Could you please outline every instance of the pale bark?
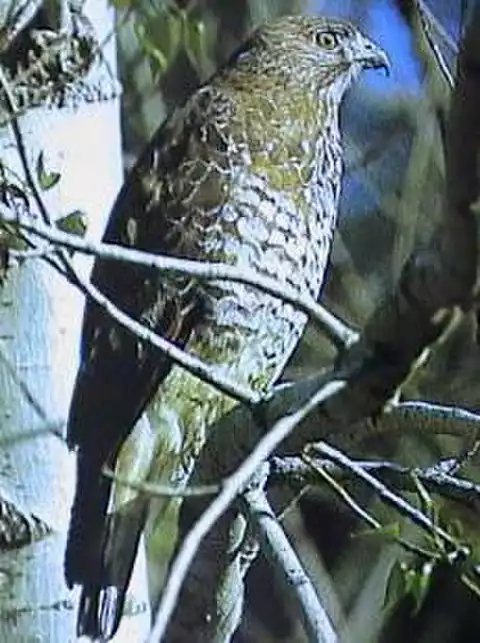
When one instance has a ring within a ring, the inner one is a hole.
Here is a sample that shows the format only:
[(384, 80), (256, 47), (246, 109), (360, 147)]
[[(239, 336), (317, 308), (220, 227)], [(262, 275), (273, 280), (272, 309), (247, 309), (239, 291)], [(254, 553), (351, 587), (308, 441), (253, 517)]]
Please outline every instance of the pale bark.
[[(75, 594), (68, 591), (63, 578), (64, 547), (74, 481), (74, 457), (69, 454), (63, 439), (70, 395), (76, 370), (83, 297), (41, 259), (30, 259), (10, 267), (0, 293), (0, 482), (0, 641), (75, 641), (76, 603)], [(118, 85), (103, 72), (89, 80), (71, 101), (60, 107), (31, 106), (17, 119), (31, 166), (34, 170), (40, 151), (44, 154), (46, 170), (61, 173), (61, 179), (53, 189), (42, 194), (53, 219), (78, 209), (88, 214), (88, 237), (98, 238), (122, 180), (118, 106)], [(125, 619), (116, 641), (141, 639), (148, 623), (144, 562), (135, 591), (135, 610), (139, 618)], [(90, 0), (85, 7), (101, 41), (113, 27), (113, 16), (104, 1)], [(0, 132), (1, 162), (24, 177), (24, 169), (18, 155), (11, 127), (4, 127)], [(110, 38), (108, 56), (113, 64), (113, 42)], [(90, 266), (75, 261), (84, 273)], [(0, 5), (0, 15), (4, 15), (8, 2)]]

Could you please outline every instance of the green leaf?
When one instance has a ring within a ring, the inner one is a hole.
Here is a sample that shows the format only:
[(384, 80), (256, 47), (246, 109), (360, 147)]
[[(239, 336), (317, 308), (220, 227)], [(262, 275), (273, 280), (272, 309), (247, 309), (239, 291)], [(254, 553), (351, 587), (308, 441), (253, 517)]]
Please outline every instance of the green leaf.
[(138, 20), (134, 23), (134, 32), (143, 51), (148, 56), (152, 74), (154, 78), (167, 69), (178, 52), (181, 44), (182, 34), (182, 21), (180, 16), (167, 8), (154, 17), (150, 16), (148, 19)]
[(393, 609), (401, 599), (405, 597), (407, 590), (405, 575), (402, 562), (395, 561), (393, 565), (386, 584), (385, 593), (383, 604), (383, 607), (387, 610)]
[(129, 7), (133, 4), (133, 0), (109, 0), (108, 3), (109, 5), (118, 10), (119, 9), (125, 9)]
[(44, 154), (42, 151), (38, 156), (36, 168), (37, 178), (40, 187), (44, 192), (54, 187), (59, 181), (61, 177), (60, 173), (56, 172), (50, 172), (45, 169)]
[(399, 601), (409, 595), (413, 602), (413, 613), (415, 614), (419, 612), (424, 602), (429, 590), (433, 571), (435, 570), (436, 561), (432, 559), (423, 562), (417, 567), (411, 566), (404, 562), (396, 562), (393, 566), (387, 582), (384, 601), (384, 608), (389, 609), (394, 608)]
[(400, 536), (400, 522), (393, 522), (383, 526), (380, 528), (376, 528), (360, 530), (355, 536), (363, 538), (364, 537), (379, 537), (397, 540)]
[(186, 17), (184, 21), (184, 45), (188, 56), (193, 65), (197, 68), (201, 66), (207, 55), (206, 52), (206, 38), (205, 25), (203, 21)]
[[(28, 247), (24, 240), (20, 236), (17, 227), (14, 225), (6, 224), (2, 224), (0, 227), (0, 251), (9, 250), (18, 250), (22, 251), (27, 250)], [(1, 284), (1, 278), (0, 281)]]
[(8, 205), (15, 201), (22, 202), (22, 206), (29, 207), (29, 199), (27, 193), (19, 186), (12, 183), (6, 183), (0, 187), (5, 191), (5, 199)]
[(413, 598), (415, 604), (414, 613), (418, 613), (422, 606), (428, 593), (435, 564), (433, 560), (423, 562), (419, 570), (413, 570), (410, 579), (411, 583), (409, 592)]
[(56, 224), (60, 230), (83, 237), (85, 235), (87, 228), (87, 217), (86, 213), (80, 210), (75, 210), (63, 217), (57, 219)]

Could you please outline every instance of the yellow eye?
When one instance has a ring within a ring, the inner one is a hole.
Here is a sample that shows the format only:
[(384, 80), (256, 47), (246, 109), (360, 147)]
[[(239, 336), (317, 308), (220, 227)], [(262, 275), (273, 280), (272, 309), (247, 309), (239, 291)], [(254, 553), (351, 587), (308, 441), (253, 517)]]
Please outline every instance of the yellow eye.
[(326, 50), (332, 50), (336, 48), (339, 43), (339, 39), (337, 34), (331, 31), (321, 31), (316, 34), (316, 41), (318, 45), (322, 48)]

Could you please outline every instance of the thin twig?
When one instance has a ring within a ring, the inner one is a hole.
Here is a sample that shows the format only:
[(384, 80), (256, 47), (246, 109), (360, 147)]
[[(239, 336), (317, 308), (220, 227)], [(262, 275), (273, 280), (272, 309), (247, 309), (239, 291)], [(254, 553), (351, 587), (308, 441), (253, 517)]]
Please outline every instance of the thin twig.
[[(52, 218), (47, 207), (44, 202), (38, 185), (33, 172), (31, 166), (18, 121), (19, 110), (5, 74), (0, 66), (0, 86), (4, 92), (8, 111), (11, 117), (11, 125), (14, 136), (17, 149), (25, 176), (26, 182), (30, 190), (44, 224), (47, 226), (52, 224)], [(64, 251), (59, 254), (59, 261), (60, 265), (52, 258), (48, 256), (44, 259), (53, 267), (66, 276), (70, 275), (71, 279), (75, 278), (76, 272), (70, 260)], [(1, 209), (4, 210), (5, 206)]]
[(18, 370), (10, 360), (1, 346), (0, 347), (0, 361), (3, 365), (8, 373), (19, 389), (28, 403), (33, 409), (41, 420), (46, 421), (48, 417), (47, 413), (42, 405), (30, 388), (25, 379), (20, 376)]
[(453, 435), (467, 436), (470, 430), (473, 434), (471, 437), (473, 442), (480, 431), (480, 414), (460, 407), (439, 404), (437, 403), (419, 400), (411, 400), (413, 401), (392, 402), (387, 409), (387, 413), (393, 413), (398, 417), (403, 415), (406, 420), (415, 421), (425, 423), (434, 424), (440, 427), (445, 426), (445, 433)]
[(396, 494), (389, 489), (381, 482), (344, 454), (323, 442), (320, 442), (309, 447), (307, 452), (314, 452), (330, 459), (337, 464), (342, 467), (349, 470), (369, 486), (374, 489), (380, 500), (392, 507), (407, 517), (415, 524), (429, 533), (433, 536), (442, 540), (456, 551), (463, 549), (456, 540), (452, 536), (407, 502), (400, 496)]
[(180, 488), (168, 485), (164, 485), (156, 483), (140, 482), (118, 474), (105, 465), (102, 469), (102, 474), (119, 485), (152, 497), (165, 498), (185, 498), (209, 496), (218, 494), (221, 489), (221, 485), (205, 485)]
[(62, 231), (52, 226), (42, 224), (24, 216), (20, 218), (4, 207), (0, 209), (1, 218), (8, 223), (16, 224), (57, 246), (66, 248), (104, 259), (124, 262), (165, 271), (177, 272), (209, 280), (227, 280), (255, 287), (273, 296), (279, 297), (296, 307), (317, 322), (336, 346), (343, 348), (350, 346), (358, 339), (358, 333), (350, 328), (341, 320), (311, 298), (300, 295), (296, 290), (273, 279), (262, 275), (252, 270), (242, 269), (226, 264), (183, 259), (149, 253), (119, 245), (92, 241)]
[(382, 527), (381, 523), (368, 513), (334, 477), (329, 473), (327, 468), (325, 468), (315, 459), (306, 453), (302, 455), (305, 461), (315, 472), (319, 476), (331, 487), (348, 507), (373, 529), (380, 530)]
[[(423, 557), (430, 561), (433, 559), (442, 560), (442, 555), (414, 544), (397, 534), (385, 532), (383, 525), (356, 501), (353, 497), (328, 471), (329, 467), (326, 467), (316, 459), (304, 454), (303, 458), (310, 467), (312, 467), (317, 474), (326, 481), (348, 507), (374, 530), (380, 532), (383, 537), (392, 539), (406, 550), (415, 555)], [(362, 468), (365, 463), (361, 463)], [(334, 463), (329, 462), (330, 466)]]
[[(398, 491), (414, 492), (415, 488), (412, 478), (412, 471), (423, 485), (432, 492), (443, 497), (469, 504), (477, 508), (480, 502), (480, 485), (472, 481), (454, 476), (450, 472), (446, 472), (442, 462), (425, 468), (411, 468), (394, 462), (382, 461), (355, 461), (359, 467), (381, 479), (383, 483), (394, 487)], [(271, 459), (271, 472), (269, 480), (270, 485), (284, 484), (292, 487), (318, 486), (317, 470), (320, 469), (336, 481), (348, 479), (356, 477), (351, 470), (341, 468), (330, 460), (308, 457), (308, 464), (299, 456), (282, 457), (276, 456)]]
[[(435, 42), (432, 35), (431, 30), (433, 27), (445, 40), (447, 35), (433, 14), (422, 0), (416, 0), (418, 9), (424, 28), (425, 36), (440, 71), (446, 81), (449, 88), (453, 88), (454, 84), (454, 79), (442, 54)], [(452, 41), (448, 37), (448, 43), (452, 42), (453, 50), (457, 50)]]
[(59, 419), (44, 422), (37, 428), (21, 430), (21, 429), (13, 435), (0, 437), (0, 449), (7, 449), (14, 445), (35, 439), (42, 438), (49, 435), (59, 439), (66, 447), (65, 434), (66, 421)]
[(53, 246), (48, 244), (41, 247), (40, 246), (25, 250), (19, 250), (12, 248), (7, 249), (10, 257), (20, 263), (30, 260), (35, 259), (43, 259), (49, 257), (58, 253), (58, 249)]
[(435, 15), (430, 9), (424, 0), (417, 0), (420, 9), (431, 26), (444, 43), (449, 50), (454, 54), (458, 54), (458, 48), (457, 44), (447, 31), (445, 29), (439, 20)]
[(18, 108), (14, 97), (3, 69), (0, 66), (0, 85), (4, 93), (8, 110), (11, 116), (11, 125), (15, 140), (16, 145), (25, 175), (25, 177), (41, 216), (45, 224), (51, 224), (51, 218), (42, 198), (40, 192), (37, 182), (31, 168), (23, 138), (18, 122)]
[(197, 377), (216, 388), (221, 392), (236, 400), (253, 408), (265, 398), (261, 394), (254, 392), (249, 387), (239, 384), (219, 373), (215, 368), (208, 365), (200, 359), (179, 348), (174, 344), (126, 314), (89, 282), (76, 274), (76, 279), (73, 283), (78, 286), (81, 290), (113, 319), (143, 340), (156, 347), (174, 363), (184, 368)]

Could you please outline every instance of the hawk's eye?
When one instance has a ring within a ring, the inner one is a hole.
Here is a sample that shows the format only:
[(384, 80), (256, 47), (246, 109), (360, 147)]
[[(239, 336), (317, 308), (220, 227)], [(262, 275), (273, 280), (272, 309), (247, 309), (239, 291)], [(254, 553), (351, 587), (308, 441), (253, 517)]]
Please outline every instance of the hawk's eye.
[(324, 49), (330, 51), (334, 49), (338, 46), (339, 42), (339, 38), (337, 34), (332, 31), (321, 31), (316, 33), (316, 41), (319, 46)]

